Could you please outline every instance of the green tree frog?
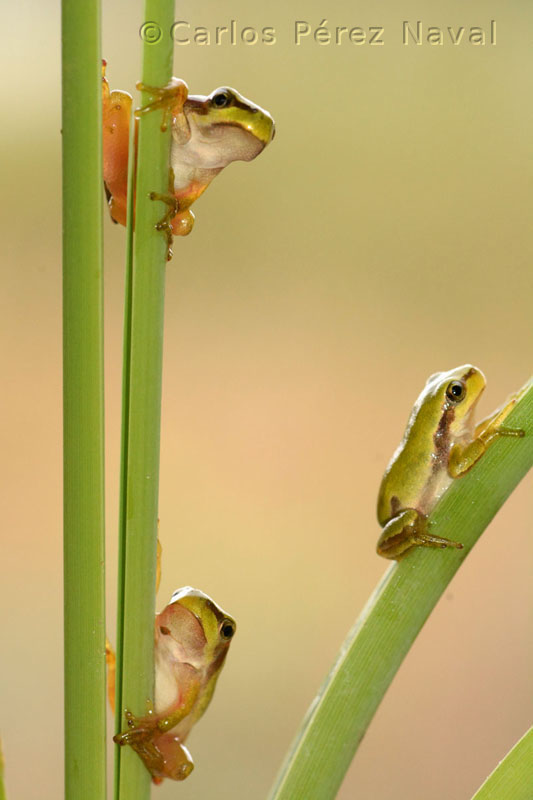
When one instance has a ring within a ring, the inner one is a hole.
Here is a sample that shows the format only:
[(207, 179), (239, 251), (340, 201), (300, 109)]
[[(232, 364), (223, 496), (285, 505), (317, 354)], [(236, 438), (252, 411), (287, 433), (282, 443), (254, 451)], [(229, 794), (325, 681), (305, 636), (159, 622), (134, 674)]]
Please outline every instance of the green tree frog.
[[(184, 744), (192, 728), (205, 711), (210, 703), (232, 639), (236, 630), (235, 620), (227, 614), (209, 597), (199, 590), (185, 587), (175, 591), (169, 603), (155, 618), (155, 705), (145, 717), (135, 717), (127, 710), (126, 717), (129, 729), (115, 736), (114, 741), (121, 745), (129, 744), (141, 758), (152, 776), (154, 783), (159, 783), (165, 778), (183, 780), (189, 775), (194, 766), (190, 753)], [(108, 643), (106, 650), (106, 658), (108, 665), (108, 683), (111, 705), (114, 706), (114, 656)]]
[[(172, 235), (187, 235), (193, 227), (194, 217), (189, 208), (224, 167), (236, 160), (250, 161), (260, 154), (274, 137), (275, 125), (270, 114), (229, 87), (216, 88), (209, 96), (189, 95), (186, 83), (174, 77), (166, 87), (158, 88), (137, 84), (137, 89), (149, 91), (155, 98), (153, 102), (136, 111), (136, 117), (157, 109), (164, 110), (163, 130), (170, 120), (172, 136), (170, 162), (169, 190), (167, 194), (151, 193), (151, 199), (163, 201), (169, 208), (158, 226), (171, 242)], [(126, 208), (129, 132), (132, 98), (128, 93), (115, 90), (111, 92), (105, 74), (106, 64), (104, 60), (102, 70), (104, 179), (111, 217), (116, 222), (126, 225)]]
[(377, 546), (377, 552), (386, 558), (399, 559), (415, 546), (462, 549), (462, 543), (440, 537), (430, 532), (427, 518), (437, 501), (455, 478), (463, 476), (483, 455), (491, 444), (500, 436), (522, 437), (525, 431), (503, 427), (502, 423), (518, 400), (518, 395), (511, 397), (504, 406), (476, 426), (474, 422), (474, 409), (486, 385), (485, 377), (479, 369), (470, 365), (465, 365), (446, 372), (436, 373), (430, 377), (413, 407), (403, 439), (388, 465), (380, 486), (377, 509), (378, 520), (383, 527)]

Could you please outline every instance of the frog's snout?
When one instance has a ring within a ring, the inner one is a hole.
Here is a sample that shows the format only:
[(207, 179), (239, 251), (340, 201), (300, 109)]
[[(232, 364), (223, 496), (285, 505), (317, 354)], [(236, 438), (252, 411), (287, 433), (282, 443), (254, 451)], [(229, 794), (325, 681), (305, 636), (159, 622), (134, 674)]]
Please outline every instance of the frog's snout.
[(266, 124), (269, 129), (268, 134), (265, 139), (265, 146), (273, 140), (275, 136), (276, 128), (275, 123), (272, 117), (268, 114), (263, 114), (263, 118)]

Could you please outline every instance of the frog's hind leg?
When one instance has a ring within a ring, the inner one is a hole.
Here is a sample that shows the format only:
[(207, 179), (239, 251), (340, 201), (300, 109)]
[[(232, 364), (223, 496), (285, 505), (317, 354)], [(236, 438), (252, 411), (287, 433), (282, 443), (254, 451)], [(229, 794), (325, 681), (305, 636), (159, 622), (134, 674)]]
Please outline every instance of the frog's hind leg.
[(397, 560), (401, 559), (411, 548), (419, 546), (441, 548), (452, 547), (458, 549), (464, 548), (461, 543), (431, 534), (428, 529), (427, 518), (415, 509), (405, 509), (386, 524), (378, 541), (377, 548), (378, 554), (384, 557)]
[(109, 84), (105, 75), (106, 63), (103, 59), (102, 66), (102, 124), (103, 146), (103, 173), (105, 190), (112, 221), (125, 225), (127, 213), (127, 187), (129, 148), (130, 125), (132, 98), (128, 93), (117, 90), (110, 91)]
[(167, 211), (155, 226), (157, 230), (163, 233), (166, 239), (167, 245), (167, 260), (171, 260), (173, 253), (172, 248), (174, 235), (188, 235), (192, 229), (194, 222), (194, 216), (192, 212), (187, 209), (181, 210), (180, 201), (174, 193), (174, 171), (170, 166), (169, 173), (168, 191), (164, 193), (150, 192), (149, 196), (151, 200), (163, 202), (167, 207)]

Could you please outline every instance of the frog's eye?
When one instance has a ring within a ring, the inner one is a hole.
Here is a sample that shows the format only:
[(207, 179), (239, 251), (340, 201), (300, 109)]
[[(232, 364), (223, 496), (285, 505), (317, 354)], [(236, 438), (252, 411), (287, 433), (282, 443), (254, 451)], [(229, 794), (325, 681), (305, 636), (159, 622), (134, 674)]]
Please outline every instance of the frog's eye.
[(220, 627), (220, 635), (222, 639), (226, 641), (231, 639), (235, 633), (236, 627), (235, 623), (229, 619), (224, 619)]
[(212, 98), (212, 104), (217, 108), (224, 108), (231, 104), (231, 94), (223, 89), (215, 94)]
[(446, 394), (449, 400), (455, 403), (461, 402), (464, 398), (466, 394), (466, 388), (463, 382), (459, 381), (453, 381), (446, 387)]

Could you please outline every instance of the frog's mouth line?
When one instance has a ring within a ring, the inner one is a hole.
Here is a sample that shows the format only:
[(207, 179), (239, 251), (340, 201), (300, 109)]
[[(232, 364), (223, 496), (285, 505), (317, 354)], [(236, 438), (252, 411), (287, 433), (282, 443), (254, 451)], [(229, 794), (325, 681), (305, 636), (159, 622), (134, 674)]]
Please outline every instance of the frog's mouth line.
[[(205, 116), (214, 110), (209, 97), (197, 95), (190, 95), (185, 102), (183, 109), (186, 115), (189, 113)], [(231, 105), (251, 115), (261, 114), (265, 120), (271, 120), (271, 134), (264, 146), (274, 139), (275, 133), (275, 124), (269, 113), (259, 106), (252, 107), (245, 102), (241, 102), (235, 95), (234, 90), (230, 90), (233, 96)], [(226, 126), (234, 125), (246, 131), (246, 126), (236, 121), (226, 120), (219, 122), (212, 122), (213, 128), (219, 125)]]

